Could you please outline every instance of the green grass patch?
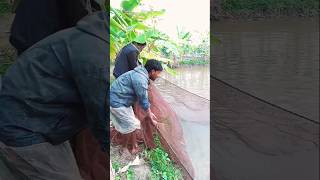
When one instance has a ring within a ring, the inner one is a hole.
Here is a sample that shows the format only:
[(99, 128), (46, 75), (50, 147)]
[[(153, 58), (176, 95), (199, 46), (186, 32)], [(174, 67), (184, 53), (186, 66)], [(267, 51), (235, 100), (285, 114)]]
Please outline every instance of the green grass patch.
[(155, 149), (149, 150), (145, 150), (144, 153), (145, 159), (150, 163), (151, 167), (151, 173), (152, 171), (151, 179), (154, 180), (179, 180), (183, 179), (183, 177), (180, 169), (176, 167), (174, 163), (169, 157), (168, 152), (167, 154), (161, 145), (159, 135), (155, 136), (155, 142), (157, 146)]

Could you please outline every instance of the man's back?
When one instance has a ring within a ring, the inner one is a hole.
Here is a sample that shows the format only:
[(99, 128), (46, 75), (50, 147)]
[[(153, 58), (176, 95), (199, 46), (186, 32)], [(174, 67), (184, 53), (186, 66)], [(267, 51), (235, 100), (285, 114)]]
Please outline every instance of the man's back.
[(110, 105), (114, 108), (123, 107), (123, 106), (127, 107), (131, 106), (135, 103), (137, 99), (141, 102), (141, 105), (146, 106), (148, 106), (145, 104), (149, 104), (147, 96), (147, 92), (149, 79), (147, 70), (142, 66), (138, 66), (133, 70), (127, 72), (123, 74), (114, 81), (110, 89)]
[[(107, 23), (108, 18), (106, 13), (99, 13), (94, 15), (86, 17), (78, 23), (77, 27), (65, 30), (54, 34), (36, 44), (21, 55), (2, 78), (2, 88), (0, 92), (0, 140), (6, 144), (12, 146), (23, 146), (45, 142), (49, 142), (53, 144), (58, 144), (68, 139), (90, 123), (93, 129), (99, 127), (94, 133), (98, 136), (107, 138), (107, 127), (105, 123), (108, 113), (100, 109), (106, 110), (108, 106), (106, 96), (109, 88), (107, 74), (108, 76), (108, 65), (109, 61), (106, 59), (109, 46)], [(100, 141), (108, 141), (105, 139), (100, 139)]]
[(138, 58), (139, 52), (137, 48), (131, 43), (122, 48), (117, 57), (115, 63), (115, 67), (113, 73), (114, 76), (117, 77), (133, 69), (138, 66)]

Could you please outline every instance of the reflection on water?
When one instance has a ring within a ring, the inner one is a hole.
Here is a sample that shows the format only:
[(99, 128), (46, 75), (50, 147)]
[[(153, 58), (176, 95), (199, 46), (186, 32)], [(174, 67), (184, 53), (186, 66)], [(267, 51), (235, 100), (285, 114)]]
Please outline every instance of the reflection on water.
[(177, 72), (176, 76), (171, 75), (167, 73), (163, 73), (162, 76), (164, 78), (178, 86), (184, 89), (207, 99), (210, 99), (210, 70), (209, 66), (190, 66), (192, 67), (184, 66), (186, 67), (181, 67), (174, 70)]
[(319, 32), (318, 19), (312, 18), (310, 19), (268, 20), (261, 22), (219, 23), (215, 23), (214, 28), (214, 34), (222, 40), (222, 44), (213, 46), (212, 69), (213, 75), (243, 90), (275, 104), (315, 120), (319, 120), (319, 98)]

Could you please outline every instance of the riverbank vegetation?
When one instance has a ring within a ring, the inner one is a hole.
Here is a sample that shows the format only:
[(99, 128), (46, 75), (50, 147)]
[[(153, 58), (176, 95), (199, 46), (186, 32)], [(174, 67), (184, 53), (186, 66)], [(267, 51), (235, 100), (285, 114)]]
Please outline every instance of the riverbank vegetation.
[(210, 63), (209, 61), (201, 60), (182, 60), (181, 62), (180, 60), (180, 65), (206, 65)]
[(237, 19), (239, 18), (270, 17), (295, 16), (317, 16), (319, 13), (319, 0), (216, 0), (213, 6), (213, 15), (215, 19), (226, 18), (233, 18)]

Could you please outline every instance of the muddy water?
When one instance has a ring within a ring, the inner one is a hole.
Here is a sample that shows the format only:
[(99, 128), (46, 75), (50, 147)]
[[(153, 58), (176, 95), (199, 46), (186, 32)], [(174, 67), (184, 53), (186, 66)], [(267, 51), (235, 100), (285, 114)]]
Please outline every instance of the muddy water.
[(163, 73), (162, 76), (164, 78), (178, 86), (190, 92), (207, 99), (210, 99), (210, 67), (208, 66), (204, 66), (200, 65), (202, 66), (183, 66), (176, 69), (175, 68), (176, 74), (175, 76), (174, 76), (167, 73)]
[[(318, 19), (308, 19), (266, 20), (258, 22), (239, 22), (215, 23), (213, 27), (215, 35), (222, 40), (222, 44), (213, 46), (211, 73), (216, 77), (228, 83), (233, 86), (269, 102), (319, 122), (319, 34)], [(215, 130), (211, 133), (214, 144), (212, 146), (213, 166), (218, 180), (288, 180), (299, 180), (303, 179), (314, 180), (319, 179), (319, 124), (311, 122), (286, 111), (282, 111), (251, 97), (241, 93), (237, 90), (216, 82), (212, 84), (213, 94), (211, 109)]]
[(319, 121), (319, 40), (319, 29), (318, 18), (308, 18), (304, 19), (294, 18), (296, 19), (272, 20), (268, 20), (256, 22), (243, 22), (215, 23), (213, 27), (215, 35), (223, 42), (219, 45), (212, 46), (212, 73), (217, 77), (243, 90), (270, 102), (315, 120)]

